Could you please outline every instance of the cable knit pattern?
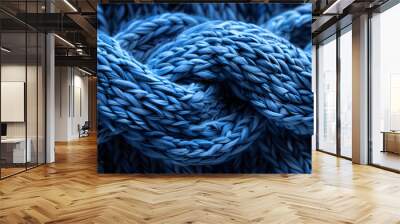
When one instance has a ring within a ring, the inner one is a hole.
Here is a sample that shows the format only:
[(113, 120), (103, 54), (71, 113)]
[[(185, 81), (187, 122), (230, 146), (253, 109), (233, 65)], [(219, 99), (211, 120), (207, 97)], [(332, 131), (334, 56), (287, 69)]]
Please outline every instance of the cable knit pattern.
[[(98, 113), (99, 172), (211, 173), (216, 172), (267, 172), (302, 173), (311, 171), (310, 141), (313, 130), (313, 94), (311, 90), (311, 36), (302, 37), (301, 32), (309, 32), (311, 21), (311, 3), (296, 7), (277, 4), (206, 4), (172, 5), (168, 4), (140, 5), (99, 6), (98, 15), (99, 26), (98, 45)], [(129, 19), (122, 17), (108, 18), (121, 12)]]

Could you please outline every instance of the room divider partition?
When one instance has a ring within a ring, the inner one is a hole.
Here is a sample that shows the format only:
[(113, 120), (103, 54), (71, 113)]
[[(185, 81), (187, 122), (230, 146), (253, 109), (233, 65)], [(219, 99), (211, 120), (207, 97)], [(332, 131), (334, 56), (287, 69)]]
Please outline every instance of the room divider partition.
[(45, 1), (1, 1), (0, 6), (0, 44), (1, 48), (0, 61), (0, 87), (1, 91), (0, 104), (1, 139), (0, 150), (0, 178), (2, 179), (38, 166), (45, 163), (46, 158), (45, 147), (45, 80), (46, 41), (45, 33), (25, 23), (28, 14), (45, 12), (46, 8), (43, 8)]

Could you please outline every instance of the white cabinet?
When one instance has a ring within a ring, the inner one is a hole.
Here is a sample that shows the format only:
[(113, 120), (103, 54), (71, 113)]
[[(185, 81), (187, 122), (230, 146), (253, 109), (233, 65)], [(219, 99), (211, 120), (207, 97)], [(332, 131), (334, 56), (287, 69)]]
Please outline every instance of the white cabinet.
[(12, 162), (15, 163), (20, 163), (31, 162), (32, 158), (31, 147), (32, 149), (32, 142), (30, 138), (27, 139), (27, 143), (26, 152), (25, 149), (25, 139), (23, 138), (8, 138), (6, 139), (2, 139), (1, 142), (2, 146), (9, 147), (13, 148), (12, 149)]

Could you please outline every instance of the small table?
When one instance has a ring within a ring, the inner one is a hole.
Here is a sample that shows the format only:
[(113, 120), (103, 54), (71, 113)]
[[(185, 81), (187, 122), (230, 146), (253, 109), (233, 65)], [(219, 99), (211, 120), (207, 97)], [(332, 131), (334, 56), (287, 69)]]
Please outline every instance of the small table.
[[(26, 139), (27, 144), (26, 151), (25, 150), (25, 138), (7, 138), (5, 139), (1, 139), (2, 150), (2, 157), (9, 163), (19, 164), (22, 163), (31, 162), (31, 139), (29, 138)], [(5, 155), (3, 155), (4, 152)]]
[(381, 152), (390, 152), (398, 154), (400, 154), (400, 131), (384, 131), (380, 133), (383, 133), (383, 151)]

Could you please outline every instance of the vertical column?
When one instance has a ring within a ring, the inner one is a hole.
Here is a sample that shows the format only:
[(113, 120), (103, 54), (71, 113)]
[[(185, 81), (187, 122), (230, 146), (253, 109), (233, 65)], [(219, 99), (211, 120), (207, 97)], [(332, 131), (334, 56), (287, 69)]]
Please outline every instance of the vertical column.
[(352, 84), (352, 96), (353, 94), (352, 105), (353, 110), (352, 113), (352, 159), (354, 163), (361, 164), (368, 164), (368, 88), (368, 15), (362, 15), (354, 19), (353, 20), (352, 29), (353, 33), (352, 36), (352, 65), (353, 63), (352, 70), (353, 75)]
[(317, 101), (316, 82), (317, 81), (316, 76), (316, 71), (317, 65), (316, 67), (317, 60), (316, 62), (317, 54), (317, 49), (315, 45), (312, 45), (312, 88), (314, 99), (313, 103), (314, 119), (313, 126), (312, 145), (312, 150), (314, 150), (317, 148), (316, 139), (316, 129), (317, 123), (316, 119), (317, 115), (317, 110), (316, 105)]
[(96, 95), (97, 91), (97, 87), (96, 82), (97, 84), (97, 79), (98, 78), (90, 76), (92, 77), (89, 77), (88, 89), (89, 95), (88, 101), (89, 105), (89, 117), (90, 127), (90, 131), (93, 132), (97, 131), (97, 99)]
[[(55, 129), (55, 47), (54, 34), (48, 33), (46, 36), (46, 163), (51, 163), (55, 161), (55, 147), (54, 143)], [(54, 7), (51, 1), (47, 1), (46, 4), (47, 12), (54, 12)]]

